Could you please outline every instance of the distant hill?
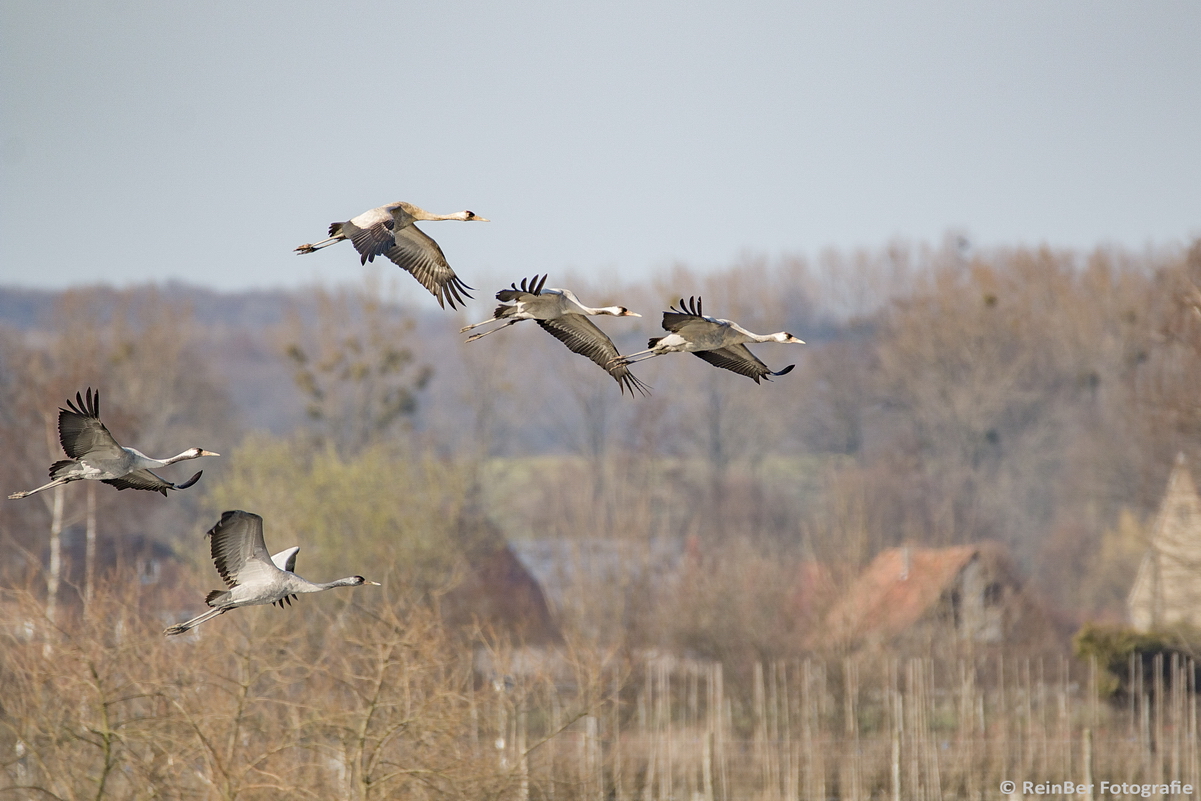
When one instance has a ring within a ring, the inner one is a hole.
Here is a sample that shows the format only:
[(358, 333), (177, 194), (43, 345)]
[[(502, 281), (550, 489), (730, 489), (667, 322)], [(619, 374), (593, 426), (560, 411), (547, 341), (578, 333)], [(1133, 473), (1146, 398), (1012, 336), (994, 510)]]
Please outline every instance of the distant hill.
[[(191, 307), (197, 321), (206, 325), (220, 324), (256, 328), (273, 325), (283, 321), (286, 309), (300, 301), (299, 295), (281, 290), (223, 293), (178, 282), (171, 282), (160, 286), (144, 288), (148, 295), (152, 291), (165, 300), (186, 303)], [(53, 310), (65, 292), (0, 286), (0, 325), (7, 325), (20, 330), (32, 330), (51, 326)], [(75, 292), (86, 291), (100, 298), (108, 297), (114, 299), (119, 291), (111, 287), (99, 285), (71, 290)]]
[[(302, 404), (293, 386), (290, 371), (274, 340), (273, 330), (283, 322), (289, 308), (300, 307), (302, 315), (310, 302), (303, 293), (279, 290), (225, 293), (177, 282), (134, 289), (134, 294), (188, 306), (201, 330), (201, 345), (210, 357), (214, 374), (224, 379), (231, 399), (243, 422), (251, 428), (284, 434), (304, 421)], [(53, 330), (56, 309), (66, 292), (20, 288), (0, 287), (0, 326), (28, 333)], [(106, 303), (115, 304), (129, 292), (98, 285), (68, 290), (72, 292), (86, 292), (99, 301), (100, 315), (106, 317)]]

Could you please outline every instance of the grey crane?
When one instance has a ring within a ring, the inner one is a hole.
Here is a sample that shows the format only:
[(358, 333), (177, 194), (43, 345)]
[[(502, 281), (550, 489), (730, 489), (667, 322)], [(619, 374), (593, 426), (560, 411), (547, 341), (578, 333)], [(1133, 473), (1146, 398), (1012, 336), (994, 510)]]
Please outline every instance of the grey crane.
[(523, 280), (519, 289), (515, 283), (495, 296), (502, 303), (495, 309), (493, 318), (464, 327), (460, 334), (481, 326), (499, 322), (499, 326), (471, 336), (465, 342), (471, 342), (525, 320), (533, 320), (542, 328), (565, 344), (571, 351), (587, 357), (607, 371), (618, 382), (623, 395), (628, 387), (632, 397), (635, 390), (646, 396), (649, 389), (623, 365), (615, 362), (620, 356), (616, 347), (608, 336), (589, 320), (588, 316), (604, 315), (642, 317), (623, 306), (591, 307), (584, 305), (570, 289), (544, 288), (546, 274)]
[(61, 445), (69, 459), (55, 462), (49, 469), (50, 483), (29, 491), (12, 493), (8, 499), (18, 499), (77, 480), (99, 480), (120, 490), (135, 489), (161, 492), (165, 497), (169, 489), (185, 489), (196, 483), (204, 471), (199, 471), (184, 483), (172, 483), (151, 472), (150, 468), (159, 468), (181, 461), (220, 454), (194, 447), (167, 459), (154, 459), (133, 448), (121, 446), (99, 419), (99, 392), (88, 388), (86, 398), (77, 392), (75, 404), (68, 399), (66, 409), (60, 408), (58, 428)]
[(662, 328), (670, 333), (666, 336), (650, 339), (646, 350), (630, 354), (615, 360), (613, 364), (626, 365), (672, 352), (689, 352), (717, 367), (750, 377), (757, 383), (762, 379), (783, 375), (791, 371), (795, 364), (773, 372), (746, 347), (746, 343), (769, 342), (804, 344), (802, 340), (786, 332), (761, 335), (750, 332), (732, 321), (703, 315), (701, 298), (695, 297), (686, 302), (681, 298), (679, 309), (672, 307), (663, 314)]
[(463, 221), (490, 221), (468, 210), (442, 215), (431, 213), (404, 201), (388, 204), (365, 212), (345, 222), (335, 222), (330, 225), (328, 238), (312, 244), (303, 244), (294, 249), (297, 254), (308, 254), (349, 238), (360, 255), (362, 264), (373, 261), (376, 256), (383, 255), (406, 271), (435, 296), (443, 309), (448, 301), (453, 309), (456, 303), (464, 303), (463, 297), (472, 298), (467, 290), (473, 289), (461, 281), (449, 265), (441, 249), (435, 241), (413, 224), (418, 221), (458, 220)]
[(285, 604), (290, 605), (297, 594), (319, 592), (335, 588), (379, 584), (356, 575), (324, 583), (314, 583), (293, 573), (298, 547), (292, 547), (269, 557), (264, 540), (262, 517), (239, 509), (223, 512), (220, 521), (205, 534), (210, 540), (211, 555), (217, 570), (229, 589), (211, 591), (205, 599), (210, 610), (192, 619), (165, 629), (164, 635), (181, 634), (206, 621), (233, 609), (246, 606), (276, 604), (283, 608)]

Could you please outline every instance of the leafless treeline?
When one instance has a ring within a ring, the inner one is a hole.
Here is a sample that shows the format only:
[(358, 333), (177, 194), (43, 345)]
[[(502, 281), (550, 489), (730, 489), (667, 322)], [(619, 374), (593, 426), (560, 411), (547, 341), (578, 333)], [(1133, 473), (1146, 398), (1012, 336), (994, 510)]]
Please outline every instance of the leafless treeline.
[[(744, 540), (759, 557), (801, 556), (854, 570), (882, 548), (900, 543), (955, 544), (990, 537), (1006, 543), (1035, 586), (1055, 605), (1075, 613), (1118, 612), (1141, 548), (1141, 523), (1155, 507), (1175, 453), (1198, 456), (1201, 359), (1201, 248), (1157, 254), (1023, 250), (971, 253), (953, 243), (939, 249), (897, 247), (816, 259), (754, 260), (705, 276), (677, 266), (644, 285), (615, 286), (601, 279), (551, 275), (595, 303), (621, 302), (648, 315), (642, 322), (607, 326), (623, 350), (641, 348), (659, 310), (683, 294), (704, 294), (708, 309), (762, 330), (788, 329), (811, 343), (788, 353), (760, 346), (769, 363), (796, 356), (799, 369), (770, 386), (757, 387), (686, 356), (658, 359), (641, 368), (655, 395), (633, 402), (613, 392), (594, 366), (521, 327), (465, 347), (447, 315), (415, 316), (384, 303), (385, 283), (373, 278), (360, 287), (297, 295), (294, 311), (258, 328), (247, 322), (264, 316), (257, 296), (237, 321), (204, 322), (182, 302), (143, 290), (65, 293), (51, 318), (30, 332), (0, 331), (0, 436), (10, 457), (0, 463), (4, 487), (37, 486), (54, 455), (54, 407), (88, 383), (103, 386), (108, 424), (147, 452), (199, 444), (231, 455), (172, 504), (103, 491), (96, 498), (101, 529), (187, 531), (215, 477), (237, 460), (246, 433), (229, 398), (237, 397), (255, 420), (305, 422), (318, 448), (332, 445), (348, 459), (371, 444), (460, 461), (471, 497), (513, 537), (700, 538), (711, 551)], [(36, 555), (51, 521), (47, 499), (0, 507), (0, 537)], [(84, 512), (68, 504), (62, 526)]]
[[(1038, 589), (1060, 608), (1081, 613), (1118, 612), (1142, 544), (1140, 525), (1155, 506), (1176, 451), (1199, 456), (1201, 373), (1201, 248), (1157, 254), (1023, 250), (971, 253), (952, 243), (941, 249), (891, 247), (881, 251), (743, 263), (705, 276), (677, 266), (644, 285), (615, 286), (599, 279), (551, 275), (596, 303), (621, 302), (648, 315), (640, 324), (607, 325), (624, 351), (642, 346), (659, 310), (682, 294), (704, 294), (708, 309), (762, 330), (789, 329), (812, 344), (788, 352), (760, 346), (769, 364), (796, 356), (799, 369), (770, 386), (757, 387), (686, 356), (658, 359), (640, 368), (656, 394), (633, 402), (614, 392), (592, 364), (521, 328), (465, 347), (448, 316), (415, 316), (384, 303), (385, 287), (376, 279), (356, 288), (301, 294), (285, 319), (254, 328), (262, 300), (237, 322), (203, 322), (183, 303), (143, 290), (65, 293), (51, 318), (30, 332), (0, 331), (0, 435), (9, 456), (0, 466), (5, 487), (37, 486), (54, 455), (54, 407), (88, 383), (104, 388), (108, 425), (147, 452), (198, 443), (231, 456), (173, 504), (103, 492), (97, 495), (99, 525), (117, 530), (183, 531), (197, 515), (195, 505), (247, 435), (229, 398), (237, 397), (255, 420), (305, 422), (318, 447), (332, 446), (349, 459), (369, 444), (435, 454), (465, 464), (467, 487), (511, 537), (698, 537), (710, 547), (741, 540), (775, 560), (784, 551), (854, 570), (882, 548), (904, 542), (951, 545), (987, 537), (1005, 542)], [(36, 554), (51, 523), (47, 499), (0, 507), (0, 538)], [(68, 504), (64, 526), (84, 512)]]

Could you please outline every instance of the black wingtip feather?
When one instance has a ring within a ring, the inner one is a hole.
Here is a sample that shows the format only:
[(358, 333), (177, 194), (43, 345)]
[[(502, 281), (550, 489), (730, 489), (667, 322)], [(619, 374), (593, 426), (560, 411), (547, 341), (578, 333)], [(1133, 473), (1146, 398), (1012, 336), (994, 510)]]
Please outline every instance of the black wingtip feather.
[(629, 388), (631, 398), (635, 398), (635, 390), (644, 397), (648, 397), (651, 393), (651, 387), (635, 377), (633, 374), (627, 371), (624, 375), (614, 376), (618, 381), (623, 397), (627, 387)]

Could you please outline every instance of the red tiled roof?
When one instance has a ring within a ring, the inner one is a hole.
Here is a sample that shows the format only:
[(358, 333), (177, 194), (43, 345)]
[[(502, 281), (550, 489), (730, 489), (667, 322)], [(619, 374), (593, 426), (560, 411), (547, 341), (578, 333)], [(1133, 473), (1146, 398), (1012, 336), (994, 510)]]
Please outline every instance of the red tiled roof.
[[(826, 617), (826, 630), (822, 636), (843, 639), (871, 636), (891, 637), (899, 634), (917, 622), (934, 608), (945, 590), (981, 549), (977, 546), (959, 546), (939, 549), (915, 548), (894, 548), (881, 552), (855, 581), (843, 598), (836, 603)], [(906, 551), (908, 551), (908, 566), (906, 570)]]

